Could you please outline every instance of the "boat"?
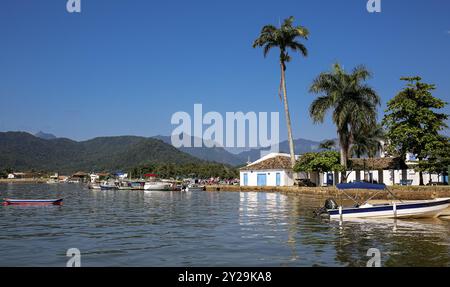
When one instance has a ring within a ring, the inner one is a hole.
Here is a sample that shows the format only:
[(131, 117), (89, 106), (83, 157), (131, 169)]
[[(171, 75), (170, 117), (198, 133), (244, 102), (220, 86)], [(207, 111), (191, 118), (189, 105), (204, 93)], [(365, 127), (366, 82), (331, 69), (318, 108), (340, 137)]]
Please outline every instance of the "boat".
[(146, 184), (142, 181), (132, 181), (134, 182), (130, 182), (129, 185), (131, 190), (144, 190), (144, 185)]
[(197, 191), (204, 191), (206, 190), (205, 186), (196, 184), (190, 184), (183, 190), (188, 191), (192, 191), (190, 192)]
[(88, 188), (91, 189), (97, 190), (101, 189), (101, 185), (97, 183), (92, 183), (88, 185)]
[(164, 182), (157, 179), (157, 175), (155, 174), (145, 174), (144, 176), (150, 179), (144, 183), (144, 191), (166, 191), (170, 190), (171, 184), (168, 182)]
[(117, 185), (113, 182), (112, 182), (105, 181), (100, 184), (100, 189), (103, 190), (112, 190), (117, 189)]
[(63, 203), (63, 198), (55, 199), (11, 199), (5, 198), (3, 202), (3, 205), (12, 205), (33, 206), (54, 205), (62, 205)]
[[(374, 198), (379, 192), (386, 191), (390, 193), (395, 199), (395, 195), (383, 184), (375, 184), (363, 182), (355, 182), (351, 183), (345, 183), (337, 184), (336, 186), (340, 192), (342, 192), (356, 203), (354, 206), (348, 207), (339, 206), (333, 199), (327, 199), (324, 208), (331, 219), (335, 219), (342, 220), (354, 218), (436, 218), (443, 214), (446, 209), (450, 206), (450, 198), (438, 198), (430, 200), (421, 200), (405, 202), (397, 199), (400, 202), (394, 202), (378, 204), (372, 204), (368, 203), (370, 199)], [(359, 202), (344, 192), (349, 189), (360, 189), (377, 190), (377, 192), (368, 199), (362, 202)]]
[(170, 190), (170, 186), (172, 186), (168, 183), (159, 181), (148, 181), (150, 182), (145, 182), (144, 186), (144, 190), (146, 191), (150, 191), (154, 190), (159, 191), (166, 191)]

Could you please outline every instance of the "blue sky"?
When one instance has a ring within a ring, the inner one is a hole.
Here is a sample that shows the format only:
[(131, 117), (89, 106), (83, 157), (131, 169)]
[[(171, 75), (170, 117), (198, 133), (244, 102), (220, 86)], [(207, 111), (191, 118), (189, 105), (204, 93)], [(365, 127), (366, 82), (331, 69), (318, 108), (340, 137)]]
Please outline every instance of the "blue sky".
[[(277, 96), (279, 73), (276, 51), (264, 60), (261, 50), (254, 49), (250, 46), (264, 24), (277, 24), (279, 20), (291, 15), (296, 17), (296, 23), (306, 26), (311, 31), (310, 39), (304, 43), (310, 49), (308, 58), (294, 57), (287, 70), (287, 81), (294, 136), (317, 140), (335, 137), (335, 129), (329, 119), (323, 125), (314, 125), (308, 115), (308, 107), (315, 97), (307, 92), (313, 78), (338, 60), (348, 70), (359, 64), (365, 64), (375, 76), (369, 81), (382, 98), (381, 116), (387, 101), (403, 87), (400, 76), (421, 75), (425, 81), (437, 84), (436, 96), (450, 102), (450, 0), (413, 1), (407, 0), (382, 0), (382, 13), (370, 14), (366, 11), (366, 0), (346, 0), (242, 1), (186, 0), (168, 1), (82, 0), (82, 14), (70, 14), (65, 11), (66, 0), (2, 0), (0, 6), (0, 131), (17, 130), (36, 132), (40, 130), (79, 140), (108, 135), (169, 135), (174, 127), (170, 123), (171, 114), (178, 111), (193, 113), (193, 103), (202, 103), (204, 111), (232, 112), (241, 111), (245, 112), (282, 111), (282, 105)], [(280, 138), (285, 139), (284, 116), (281, 112)]]

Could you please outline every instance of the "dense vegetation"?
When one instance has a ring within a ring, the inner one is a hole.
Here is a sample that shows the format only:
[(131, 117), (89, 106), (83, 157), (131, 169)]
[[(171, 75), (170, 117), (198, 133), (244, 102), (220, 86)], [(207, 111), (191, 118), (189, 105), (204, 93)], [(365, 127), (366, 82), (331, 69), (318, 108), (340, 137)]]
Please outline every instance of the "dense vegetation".
[(9, 132), (0, 134), (0, 168), (3, 172), (7, 169), (26, 171), (58, 172), (69, 174), (77, 171), (96, 172), (104, 171), (109, 172), (120, 170), (127, 170), (148, 168), (147, 170), (163, 174), (180, 175), (198, 174), (207, 177), (215, 176), (228, 177), (237, 173), (233, 169), (222, 164), (207, 162), (182, 152), (158, 139), (129, 136), (96, 138), (88, 141), (78, 142), (67, 139), (57, 139), (45, 140), (23, 132)]

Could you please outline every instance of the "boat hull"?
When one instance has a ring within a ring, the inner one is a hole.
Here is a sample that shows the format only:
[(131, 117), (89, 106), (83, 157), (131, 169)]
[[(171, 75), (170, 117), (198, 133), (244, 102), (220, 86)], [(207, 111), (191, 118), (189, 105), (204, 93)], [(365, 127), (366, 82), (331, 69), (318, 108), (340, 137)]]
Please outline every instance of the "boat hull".
[(144, 186), (144, 191), (168, 191), (170, 190), (170, 186), (169, 184), (161, 183), (146, 183)]
[(203, 191), (205, 190), (205, 187), (188, 187), (187, 186), (186, 191), (190, 192)]
[(61, 205), (63, 204), (63, 200), (62, 198), (60, 199), (53, 199), (43, 200), (37, 199), (37, 200), (17, 199), (4, 199), (3, 205), (7, 206), (8, 205), (32, 206), (40, 206), (57, 205)]
[(344, 208), (340, 211), (339, 209), (328, 210), (331, 219), (336, 219), (363, 218), (432, 218), (439, 217), (450, 205), (450, 198), (444, 198), (440, 199), (430, 200), (407, 203), (403, 203), (383, 205), (376, 205), (368, 207)]

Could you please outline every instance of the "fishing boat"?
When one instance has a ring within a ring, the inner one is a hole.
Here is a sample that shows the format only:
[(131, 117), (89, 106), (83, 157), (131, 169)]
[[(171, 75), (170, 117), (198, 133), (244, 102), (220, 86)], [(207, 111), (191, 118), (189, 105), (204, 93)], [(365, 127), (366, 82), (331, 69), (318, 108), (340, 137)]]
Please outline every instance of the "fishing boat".
[(35, 206), (54, 205), (62, 205), (63, 203), (63, 198), (55, 199), (11, 199), (5, 198), (3, 202), (3, 205), (14, 205), (31, 206)]
[[(404, 202), (397, 199), (398, 202), (394, 202), (378, 204), (370, 204), (369, 201), (376, 196), (379, 192), (386, 191), (390, 193), (395, 199), (395, 195), (383, 184), (374, 184), (363, 182), (356, 182), (352, 183), (344, 183), (335, 185), (339, 191), (355, 202), (355, 205), (350, 207), (344, 207), (340, 206), (332, 199), (327, 199), (324, 209), (331, 219), (335, 219), (342, 220), (354, 218), (432, 218), (439, 217), (450, 205), (450, 198), (438, 198), (430, 200), (421, 200)], [(350, 189), (357, 189), (374, 190), (378, 191), (370, 197), (362, 202), (358, 201), (346, 193), (345, 191)]]

